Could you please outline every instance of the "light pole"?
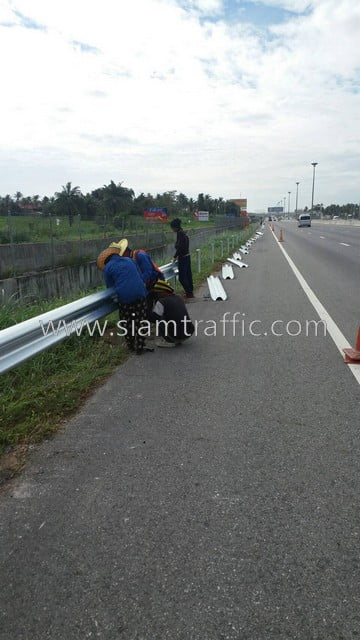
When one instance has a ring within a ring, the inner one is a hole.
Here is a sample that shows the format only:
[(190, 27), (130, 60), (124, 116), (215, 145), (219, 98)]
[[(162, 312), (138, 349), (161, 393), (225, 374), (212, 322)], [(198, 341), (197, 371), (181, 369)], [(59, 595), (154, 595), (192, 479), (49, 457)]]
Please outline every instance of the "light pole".
[(288, 218), (290, 215), (290, 197), (291, 193), (289, 190), (288, 195)]
[(297, 187), (296, 194), (296, 200), (295, 215), (297, 215), (298, 205), (298, 188), (300, 183), (298, 182), (296, 182)]
[(315, 174), (315, 167), (316, 167), (318, 163), (316, 162), (312, 162), (314, 163), (311, 163), (313, 167), (313, 173), (312, 190), (312, 195), (311, 208), (311, 212), (313, 211), (314, 197), (314, 192)]
[(283, 200), (284, 200), (284, 215), (286, 212), (286, 195)]

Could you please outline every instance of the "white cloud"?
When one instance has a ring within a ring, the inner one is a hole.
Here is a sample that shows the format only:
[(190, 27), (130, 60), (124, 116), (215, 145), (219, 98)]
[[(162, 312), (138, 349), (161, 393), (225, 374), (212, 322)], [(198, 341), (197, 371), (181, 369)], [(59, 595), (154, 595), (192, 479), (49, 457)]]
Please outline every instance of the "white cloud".
[[(256, 208), (278, 201), (297, 179), (310, 194), (311, 161), (319, 161), (317, 181), (321, 201), (354, 199), (353, 172), (359, 161), (359, 84), (360, 54), (358, 44), (360, 8), (348, 0), (317, 0), (312, 10), (272, 27), (269, 38), (248, 25), (213, 19), (224, 9), (220, 0), (183, 1), (167, 0), (105, 0), (99, 5), (87, 1), (32, 0), (31, 6), (24, 0), (3, 4), (0, 23), (18, 25), (0, 28), (0, 53), (9, 63), (2, 66), (1, 82), (7, 98), (1, 102), (1, 121), (7, 123), (2, 135), (0, 192), (52, 193), (70, 179), (85, 192), (113, 179), (142, 192), (175, 189), (195, 196), (200, 190), (231, 198), (242, 192)], [(300, 13), (309, 5), (300, 0), (266, 2)], [(211, 21), (204, 20), (205, 13), (214, 15)], [(332, 176), (343, 176), (336, 186)]]
[(188, 10), (196, 10), (207, 15), (212, 15), (222, 13), (224, 6), (223, 0), (180, 0), (179, 5)]

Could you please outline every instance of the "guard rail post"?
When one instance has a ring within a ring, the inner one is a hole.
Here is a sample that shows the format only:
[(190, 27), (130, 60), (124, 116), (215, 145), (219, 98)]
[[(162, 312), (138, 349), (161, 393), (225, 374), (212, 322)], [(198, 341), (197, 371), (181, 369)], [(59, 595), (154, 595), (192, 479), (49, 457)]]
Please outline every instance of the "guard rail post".
[(197, 265), (198, 273), (202, 272), (201, 271), (201, 251), (198, 247), (198, 249), (196, 249), (197, 257)]

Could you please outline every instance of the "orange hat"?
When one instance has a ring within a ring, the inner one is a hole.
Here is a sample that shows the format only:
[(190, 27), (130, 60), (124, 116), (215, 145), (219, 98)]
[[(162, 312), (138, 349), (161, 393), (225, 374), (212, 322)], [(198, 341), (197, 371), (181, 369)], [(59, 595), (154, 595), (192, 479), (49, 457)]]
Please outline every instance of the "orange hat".
[(97, 259), (97, 267), (102, 270), (104, 269), (106, 260), (112, 255), (119, 255), (119, 249), (117, 248), (111, 248), (109, 247), (100, 253)]

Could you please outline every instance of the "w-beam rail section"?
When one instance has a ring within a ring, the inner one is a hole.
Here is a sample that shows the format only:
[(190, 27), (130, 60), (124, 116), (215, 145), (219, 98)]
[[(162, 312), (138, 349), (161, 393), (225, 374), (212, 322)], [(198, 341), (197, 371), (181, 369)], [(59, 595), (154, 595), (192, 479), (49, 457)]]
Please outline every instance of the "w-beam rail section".
[[(32, 318), (0, 331), (0, 373), (4, 373), (58, 343), (76, 332), (78, 327), (89, 325), (118, 309), (118, 305), (115, 299), (115, 290), (111, 288), (95, 293)], [(178, 270), (176, 263), (169, 263), (160, 267), (166, 279), (171, 280), (177, 278)], [(50, 330), (53, 326), (55, 330)]]

